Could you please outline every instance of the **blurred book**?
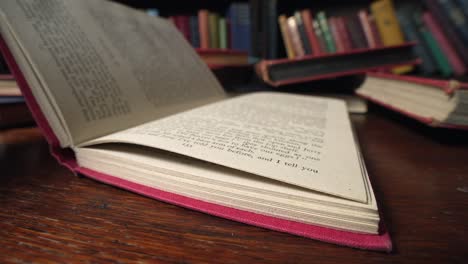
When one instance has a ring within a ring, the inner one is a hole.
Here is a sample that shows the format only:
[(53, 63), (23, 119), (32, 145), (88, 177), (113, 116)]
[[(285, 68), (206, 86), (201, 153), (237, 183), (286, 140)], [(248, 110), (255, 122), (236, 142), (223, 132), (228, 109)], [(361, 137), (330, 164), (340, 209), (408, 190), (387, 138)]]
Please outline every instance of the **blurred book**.
[(346, 53), (328, 54), (320, 56), (305, 56), (301, 58), (293, 59), (264, 60), (256, 65), (256, 71), (258, 76), (265, 82), (273, 86), (280, 86), (288, 84), (298, 83), (342, 76), (353, 75), (379, 69), (392, 68), (399, 65), (414, 65), (421, 61), (413, 55), (412, 47), (415, 43), (389, 47), (385, 47), (373, 49), (363, 49), (351, 51)]
[(459, 82), (454, 80), (438, 80), (426, 78), (413, 77), (379, 73), (369, 74), (362, 86), (355, 92), (359, 95), (371, 101), (431, 126), (462, 129), (468, 129), (468, 84)]

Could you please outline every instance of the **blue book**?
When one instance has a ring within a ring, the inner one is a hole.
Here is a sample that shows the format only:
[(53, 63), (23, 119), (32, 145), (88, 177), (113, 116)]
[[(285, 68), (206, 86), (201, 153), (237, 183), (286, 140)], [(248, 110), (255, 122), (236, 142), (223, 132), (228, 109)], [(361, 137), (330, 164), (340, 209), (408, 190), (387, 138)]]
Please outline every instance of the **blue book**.
[(200, 46), (200, 39), (199, 30), (198, 17), (196, 16), (191, 16), (189, 21), (190, 29), (190, 41), (193, 47), (195, 48), (199, 48)]
[(251, 23), (250, 16), (250, 9), (248, 3), (232, 3), (228, 10), (228, 16), (230, 20), (231, 26), (231, 45), (232, 49), (236, 50), (247, 51), (250, 55), (252, 52), (251, 48), (250, 27)]
[(460, 8), (453, 2), (448, 0), (438, 0), (438, 2), (449, 19), (462, 40), (465, 44), (466, 45), (468, 45), (468, 23), (467, 19)]

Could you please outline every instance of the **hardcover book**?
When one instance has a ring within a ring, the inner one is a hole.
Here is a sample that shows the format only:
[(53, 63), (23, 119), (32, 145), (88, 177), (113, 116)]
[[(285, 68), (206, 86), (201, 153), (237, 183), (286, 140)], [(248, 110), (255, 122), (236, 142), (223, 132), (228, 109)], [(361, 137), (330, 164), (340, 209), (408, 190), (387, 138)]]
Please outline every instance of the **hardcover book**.
[(317, 56), (305, 56), (301, 58), (290, 59), (264, 60), (255, 65), (257, 75), (265, 82), (276, 87), (291, 84), (358, 74), (362, 74), (374, 70), (389, 69), (396, 66), (403, 65), (415, 65), (420, 63), (420, 60), (413, 54), (412, 49), (415, 43), (408, 43), (403, 45), (370, 49), (358, 49), (342, 53), (328, 54)]
[(150, 197), (195, 210), (257, 226), (358, 248), (387, 251), (391, 249), (390, 239), (381, 222), (375, 197), (344, 103), (338, 100), (274, 93), (256, 93), (229, 99), (212, 74), (180, 32), (168, 20), (150, 16), (115, 3), (100, 1), (20, 0), (1, 2), (0, 28), (3, 39), (0, 46), (35, 118), (51, 146), (52, 152), (60, 162), (76, 173)]
[(468, 84), (459, 82), (454, 80), (439, 80), (407, 76), (403, 76), (381, 73), (373, 73), (368, 75), (365, 81), (362, 85), (355, 93), (374, 102), (410, 117), (431, 126), (461, 129), (468, 130)]

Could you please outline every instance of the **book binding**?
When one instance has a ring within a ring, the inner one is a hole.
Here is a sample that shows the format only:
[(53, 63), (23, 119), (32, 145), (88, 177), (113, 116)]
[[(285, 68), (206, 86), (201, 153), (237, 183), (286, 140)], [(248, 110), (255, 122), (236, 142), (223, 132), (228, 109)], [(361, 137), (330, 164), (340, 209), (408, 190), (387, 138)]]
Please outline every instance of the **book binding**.
[(24, 96), (28, 106), (33, 116), (46, 139), (51, 147), (51, 153), (60, 163), (68, 168), (75, 173), (79, 173), (93, 179), (124, 189), (162, 201), (221, 217), (256, 226), (293, 234), (340, 245), (363, 249), (388, 252), (392, 250), (392, 244), (388, 233), (380, 222), (380, 231), (378, 235), (373, 235), (339, 230), (307, 224), (297, 222), (259, 214), (211, 203), (146, 186), (124, 180), (102, 173), (91, 170), (78, 166), (72, 149), (62, 149), (56, 136), (47, 121), (32, 93), (31, 89), (4, 40), (0, 37), (0, 50), (3, 54)]

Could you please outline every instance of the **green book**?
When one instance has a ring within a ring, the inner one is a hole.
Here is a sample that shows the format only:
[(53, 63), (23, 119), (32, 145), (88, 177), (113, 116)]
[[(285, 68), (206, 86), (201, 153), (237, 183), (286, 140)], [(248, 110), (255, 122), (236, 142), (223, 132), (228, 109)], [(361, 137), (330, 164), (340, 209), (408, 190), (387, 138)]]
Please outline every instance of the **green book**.
[(425, 24), (422, 19), (423, 12), (419, 7), (413, 11), (411, 18), (417, 28), (420, 35), (432, 58), (438, 71), (444, 76), (449, 76), (454, 72), (450, 64), (445, 55), (441, 49), (438, 43), (432, 34), (427, 28)]
[(210, 48), (219, 48), (219, 31), (218, 27), (219, 23), (219, 15), (215, 13), (211, 13), (210, 11), (209, 16), (209, 22), (210, 42)]
[(219, 21), (218, 29), (219, 33), (219, 48), (223, 49), (227, 49), (228, 47), (227, 42), (228, 44), (227, 33), (227, 23), (225, 18), (220, 18)]
[(436, 63), (442, 75), (446, 77), (451, 75), (453, 72), (453, 70), (449, 62), (444, 54), (441, 49), (439, 45), (432, 34), (428, 29), (424, 27), (420, 29), (422, 34), (422, 36), (435, 60)]
[(334, 39), (330, 30), (328, 26), (327, 18), (326, 17), (325, 12), (321, 11), (317, 13), (317, 17), (325, 42), (327, 50), (330, 53), (335, 53), (336, 49)]

